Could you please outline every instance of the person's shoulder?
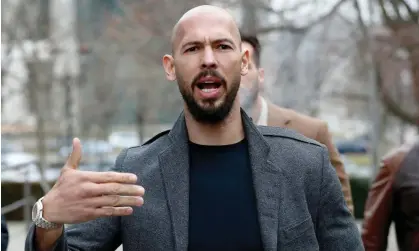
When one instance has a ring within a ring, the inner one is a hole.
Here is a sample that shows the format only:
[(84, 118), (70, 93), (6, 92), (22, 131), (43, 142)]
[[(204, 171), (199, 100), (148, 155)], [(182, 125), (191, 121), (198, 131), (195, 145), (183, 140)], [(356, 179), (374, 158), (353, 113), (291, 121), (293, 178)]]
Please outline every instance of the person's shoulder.
[(281, 112), (287, 115), (291, 120), (296, 121), (302, 124), (308, 124), (312, 126), (321, 127), (326, 125), (328, 124), (324, 121), (318, 118), (304, 114), (300, 112), (288, 108), (278, 107), (277, 107)]
[(171, 130), (169, 129), (170, 130), (165, 130), (157, 134), (148, 140), (144, 143), (143, 142), (142, 146), (148, 146), (158, 141), (166, 138)]
[(149, 152), (158, 152), (165, 146), (169, 145), (169, 142), (167, 142), (170, 130), (166, 130), (157, 134), (142, 144), (137, 146), (133, 146), (125, 149), (122, 151), (120, 155), (121, 155), (126, 159), (137, 158)]
[[(141, 145), (124, 148), (119, 154), (116, 159), (114, 168), (119, 171), (123, 170), (129, 172), (135, 172), (147, 170), (151, 167), (152, 169), (154, 163), (158, 160), (158, 156), (160, 152), (164, 151), (171, 143), (168, 135), (171, 130), (167, 130), (159, 133)], [(137, 166), (141, 166), (140, 170)]]
[(419, 150), (419, 141), (417, 142), (408, 142), (401, 145), (388, 151), (381, 159), (381, 163), (380, 164), (381, 168), (382, 168), (386, 167), (391, 169), (390, 170), (394, 172), (397, 171), (400, 166), (401, 162), (403, 161), (410, 151), (411, 151), (415, 148)]
[(305, 136), (291, 129), (278, 127), (262, 126), (258, 126), (259, 133), (261, 133), (269, 148), (269, 162), (281, 169), (283, 175), (294, 184), (300, 186), (309, 191), (314, 185), (319, 183), (324, 165), (325, 155), (327, 152), (326, 147), (320, 143)]
[(265, 126), (257, 126), (258, 129), (261, 134), (266, 138), (278, 141), (279, 140), (285, 140), (301, 145), (308, 145), (316, 147), (324, 147), (324, 145), (295, 131), (291, 129), (279, 127)]

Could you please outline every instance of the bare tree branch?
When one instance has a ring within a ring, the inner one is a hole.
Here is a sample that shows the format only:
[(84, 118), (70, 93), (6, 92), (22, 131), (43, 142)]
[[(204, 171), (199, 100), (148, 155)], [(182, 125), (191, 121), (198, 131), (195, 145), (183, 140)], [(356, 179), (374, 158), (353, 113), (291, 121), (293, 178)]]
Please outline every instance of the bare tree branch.
[(387, 110), (397, 117), (404, 121), (413, 125), (417, 124), (419, 121), (419, 116), (409, 112), (405, 110), (391, 97), (386, 89), (383, 84), (383, 80), (380, 72), (377, 68), (375, 71), (377, 80), (376, 84), (377, 84), (381, 100)]
[(333, 6), (329, 12), (319, 17), (315, 20), (309, 22), (309, 24), (302, 26), (298, 26), (291, 24), (280, 24), (266, 27), (262, 27), (258, 29), (257, 28), (257, 33), (260, 34), (268, 33), (274, 31), (285, 31), (283, 30), (289, 31), (295, 33), (302, 33), (314, 26), (326, 20), (335, 14), (339, 9), (347, 0), (340, 0)]
[[(383, 74), (389, 71), (395, 71), (395, 69), (382, 69), (386, 62), (390, 62), (397, 63), (395, 55), (400, 48), (406, 49), (408, 55), (406, 59), (398, 59), (398, 64), (406, 64), (407, 60), (410, 65), (410, 71), (412, 78), (412, 84), (413, 96), (416, 101), (417, 107), (419, 110), (419, 22), (419, 10), (415, 11), (405, 0), (389, 0), (393, 11), (397, 16), (392, 16), (386, 7), (388, 2), (384, 0), (379, 0), (378, 2), (385, 25), (392, 32), (387, 36), (381, 37), (379, 41), (386, 41), (387, 43), (378, 44), (379, 49), (376, 58), (378, 65), (377, 74), (379, 74), (379, 80), (384, 83), (377, 83), (383, 104), (395, 115), (406, 122), (414, 124), (418, 122), (418, 115), (411, 113), (403, 108), (400, 103), (393, 100), (384, 82), (389, 80), (383, 78)], [(402, 15), (401, 7), (407, 11), (408, 15)], [(389, 47), (386, 54), (383, 53), (386, 47)], [(401, 74), (397, 70), (395, 74)]]

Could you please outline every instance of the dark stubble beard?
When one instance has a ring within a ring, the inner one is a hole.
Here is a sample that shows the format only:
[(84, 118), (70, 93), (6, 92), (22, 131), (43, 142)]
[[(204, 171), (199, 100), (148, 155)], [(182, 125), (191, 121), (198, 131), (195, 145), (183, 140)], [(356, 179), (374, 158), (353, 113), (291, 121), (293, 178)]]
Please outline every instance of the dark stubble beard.
[[(196, 121), (200, 123), (207, 124), (218, 124), (226, 119), (226, 118), (230, 113), (237, 95), (240, 86), (240, 82), (241, 76), (239, 72), (238, 76), (234, 77), (229, 89), (225, 81), (220, 88), (225, 88), (227, 92), (223, 102), (220, 105), (216, 106), (213, 104), (209, 106), (202, 107), (195, 99), (193, 95), (193, 91), (189, 87), (190, 85), (184, 82), (180, 76), (177, 77), (179, 90), (188, 109), (191, 114)], [(210, 75), (219, 77), (219, 74), (214, 72), (208, 71), (206, 75)], [(192, 85), (192, 89), (195, 84), (194, 82)], [(194, 79), (199, 79), (198, 76)], [(213, 101), (214, 103), (217, 101)]]

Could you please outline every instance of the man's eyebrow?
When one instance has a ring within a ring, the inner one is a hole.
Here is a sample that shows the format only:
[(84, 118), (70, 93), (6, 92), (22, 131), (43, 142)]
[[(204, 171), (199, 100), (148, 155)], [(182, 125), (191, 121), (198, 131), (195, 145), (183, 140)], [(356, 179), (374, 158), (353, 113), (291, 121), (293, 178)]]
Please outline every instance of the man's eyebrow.
[(183, 48), (190, 46), (195, 46), (203, 43), (199, 41), (190, 41), (185, 43), (184, 43), (181, 48), (181, 49), (185, 49)]
[(232, 39), (226, 38), (222, 38), (224, 39), (218, 39), (214, 40), (213, 44), (214, 43), (219, 43), (217, 44), (225, 42), (229, 43), (233, 46), (235, 47), (235, 45)]
[[(226, 38), (222, 38), (220, 39), (216, 39), (211, 41), (211, 44), (218, 44), (226, 42), (230, 44), (235, 47), (235, 45), (232, 39)], [(201, 41), (190, 41), (183, 44), (181, 48), (183, 49), (188, 46), (194, 46), (199, 45), (204, 43)]]

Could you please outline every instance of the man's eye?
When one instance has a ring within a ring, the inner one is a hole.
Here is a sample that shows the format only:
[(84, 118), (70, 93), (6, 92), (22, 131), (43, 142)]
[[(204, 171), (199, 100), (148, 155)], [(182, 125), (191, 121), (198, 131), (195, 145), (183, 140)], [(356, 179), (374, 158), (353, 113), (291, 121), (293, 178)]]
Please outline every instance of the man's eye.
[(187, 52), (193, 52), (197, 50), (197, 47), (195, 46), (193, 47), (188, 48), (184, 51)]
[(232, 48), (228, 45), (224, 44), (220, 44), (219, 46), (218, 44), (218, 48), (222, 50), (227, 50)]

